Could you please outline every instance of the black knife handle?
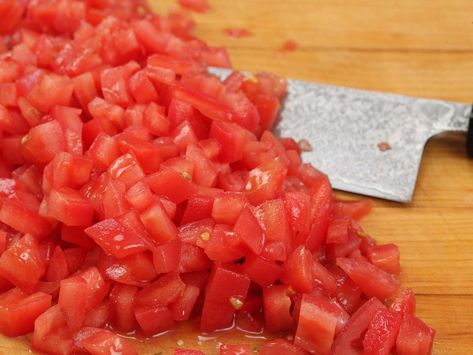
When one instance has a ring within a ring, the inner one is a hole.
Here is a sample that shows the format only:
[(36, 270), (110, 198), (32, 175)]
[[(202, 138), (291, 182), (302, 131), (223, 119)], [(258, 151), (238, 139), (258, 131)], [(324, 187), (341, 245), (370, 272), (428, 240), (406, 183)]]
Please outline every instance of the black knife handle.
[(472, 159), (473, 157), (473, 106), (472, 109), (470, 116), (468, 129), (467, 133), (466, 146), (467, 153)]

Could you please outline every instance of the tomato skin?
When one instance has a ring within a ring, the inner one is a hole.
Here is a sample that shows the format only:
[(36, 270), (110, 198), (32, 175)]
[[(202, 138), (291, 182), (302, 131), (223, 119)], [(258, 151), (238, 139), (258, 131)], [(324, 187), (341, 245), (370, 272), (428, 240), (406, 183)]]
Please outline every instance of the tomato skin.
[(400, 355), (413, 355), (430, 354), (432, 351), (433, 342), (436, 331), (429, 327), (421, 320), (413, 315), (407, 314), (403, 319), (400, 327), (399, 334), (396, 341), (396, 353)]
[(232, 298), (242, 301), (245, 299), (250, 285), (250, 279), (245, 275), (221, 266), (214, 266), (209, 277), (208, 283), (206, 288), (200, 326), (202, 331), (209, 331), (227, 328), (232, 325), (235, 312), (235, 308), (231, 305)]
[(17, 288), (14, 288), (0, 295), (0, 332), (8, 336), (13, 337), (24, 335), (34, 330), (34, 323), (36, 318), (45, 311), (51, 307), (51, 296), (42, 292), (37, 292), (30, 295), (25, 294)]
[(363, 340), (364, 354), (378, 354), (382, 355), (384, 354), (389, 355), (396, 342), (396, 340), (401, 324), (401, 317), (400, 313), (392, 311), (388, 309), (382, 309), (377, 311), (370, 323), (370, 325)]
[(26, 293), (30, 293), (34, 292), (37, 286), (39, 279), (44, 275), (46, 268), (44, 261), (40, 253), (38, 243), (33, 236), (26, 234), (8, 247), (6, 251), (4, 251), (0, 257), (0, 275)]
[(356, 260), (348, 258), (337, 258), (337, 264), (362, 290), (365, 294), (371, 297), (376, 297), (383, 299), (393, 296), (399, 287), (399, 282), (397, 278), (392, 275), (361, 259)]

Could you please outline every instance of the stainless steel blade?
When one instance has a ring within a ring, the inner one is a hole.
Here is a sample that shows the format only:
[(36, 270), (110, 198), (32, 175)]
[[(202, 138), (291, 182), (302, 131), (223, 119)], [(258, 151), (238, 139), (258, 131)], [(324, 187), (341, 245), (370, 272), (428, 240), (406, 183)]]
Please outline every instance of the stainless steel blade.
[[(325, 85), (296, 80), (289, 80), (288, 92), (276, 131), (281, 136), (308, 140), (314, 150), (304, 154), (303, 158), (328, 175), (334, 188), (400, 202), (409, 202), (412, 198), (424, 146), (429, 138), (444, 131), (467, 131), (471, 105), (444, 101), (426, 99)], [(211, 72), (221, 77), (227, 75), (231, 71), (211, 68)], [(387, 144), (389, 149), (380, 149), (380, 145)]]

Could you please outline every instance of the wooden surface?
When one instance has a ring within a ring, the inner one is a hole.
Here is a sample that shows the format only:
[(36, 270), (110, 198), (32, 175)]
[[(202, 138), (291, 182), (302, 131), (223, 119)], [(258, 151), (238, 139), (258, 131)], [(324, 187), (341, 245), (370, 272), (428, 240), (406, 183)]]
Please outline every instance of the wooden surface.
[[(213, 8), (207, 14), (194, 16), (197, 23), (196, 34), (214, 45), (224, 45), (229, 49), (234, 66), (241, 69), (271, 71), (290, 77), (348, 86), (469, 102), (473, 102), (473, 0), (237, 0), (209, 0)], [(374, 211), (362, 224), (379, 242), (396, 242), (401, 248), (402, 286), (413, 288), (417, 295), (419, 316), (437, 330), (434, 354), (473, 354), (473, 161), (466, 158), (464, 151), (464, 137), (457, 135), (448, 135), (434, 139), (427, 145), (413, 203), (404, 205), (377, 200)], [(140, 354), (172, 354), (178, 340), (182, 339), (186, 347), (198, 348), (208, 354), (217, 354), (218, 341), (241, 342), (257, 345), (262, 340), (249, 338), (239, 333), (232, 333), (208, 340), (201, 338), (193, 325), (184, 325), (178, 331), (146, 343), (137, 344)], [(28, 346), (23, 339), (0, 341), (0, 350), (5, 354), (21, 354), (27, 352)], [(254, 36), (238, 39), (228, 38), (221, 32), (224, 27), (242, 27), (251, 31)], [(301, 45), (295, 52), (282, 53), (278, 50), (286, 39), (294, 39)], [(173, 0), (153, 0), (153, 7), (160, 12), (176, 6)]]

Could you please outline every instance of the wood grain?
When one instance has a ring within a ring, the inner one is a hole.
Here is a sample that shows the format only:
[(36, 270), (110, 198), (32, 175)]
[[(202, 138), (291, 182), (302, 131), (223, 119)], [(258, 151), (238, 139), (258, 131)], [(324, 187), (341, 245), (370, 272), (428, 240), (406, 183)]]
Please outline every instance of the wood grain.
[[(242, 69), (272, 71), (285, 76), (341, 85), (421, 96), (473, 102), (473, 0), (272, 0), (209, 0), (213, 8), (206, 14), (196, 16), (196, 34), (212, 44), (229, 48), (234, 67)], [(410, 205), (403, 205), (377, 200), (374, 211), (363, 223), (365, 230), (381, 242), (395, 242), (401, 247), (402, 285), (414, 289), (418, 295), (418, 314), (437, 331), (434, 354), (473, 354), (473, 161), (466, 158), (464, 151), (464, 136), (452, 134), (434, 138), (426, 147), (414, 200)], [(219, 342), (244, 343), (258, 345), (263, 340), (250, 338), (235, 332), (219, 335), (218, 339), (201, 339), (194, 324), (183, 324), (176, 332), (145, 342), (136, 343), (140, 354), (172, 354), (178, 340), (182, 339), (186, 347), (199, 349), (208, 354), (217, 354)], [(25, 339), (0, 339), (0, 354), (21, 354), (29, 352)], [(228, 38), (221, 32), (224, 27), (242, 27), (250, 30), (254, 36), (238, 39)], [(286, 39), (295, 39), (300, 47), (294, 52), (282, 53), (278, 50)], [(170, 0), (151, 0), (152, 6), (160, 12), (177, 6)], [(352, 197), (344, 192), (340, 196)]]

